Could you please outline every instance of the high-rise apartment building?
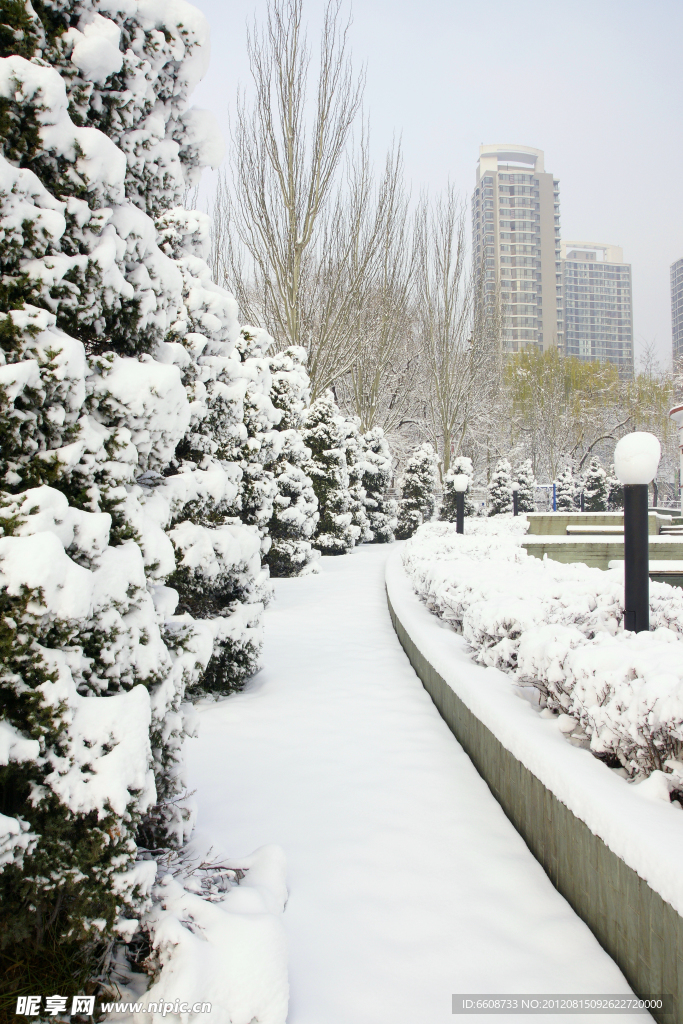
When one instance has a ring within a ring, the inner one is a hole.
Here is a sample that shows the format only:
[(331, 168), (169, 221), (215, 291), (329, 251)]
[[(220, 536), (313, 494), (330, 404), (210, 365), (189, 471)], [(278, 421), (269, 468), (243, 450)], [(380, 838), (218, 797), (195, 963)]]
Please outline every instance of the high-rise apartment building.
[(485, 295), (492, 301), (496, 294), (500, 295), (503, 317), (503, 345), (506, 351), (515, 351), (532, 345), (543, 351), (555, 346), (563, 349), (562, 280), (560, 254), (559, 182), (544, 169), (544, 153), (540, 150), (520, 145), (481, 145), (474, 193), (472, 198), (473, 260), (483, 270)]
[(671, 291), (672, 331), (673, 353), (674, 365), (678, 365), (683, 359), (683, 259), (680, 259), (671, 265), (670, 271)]
[(623, 375), (633, 375), (633, 333), (631, 265), (623, 262), (623, 250), (616, 246), (596, 243), (562, 241), (561, 246), (563, 270), (564, 324), (565, 354), (584, 360), (603, 360), (616, 364)]

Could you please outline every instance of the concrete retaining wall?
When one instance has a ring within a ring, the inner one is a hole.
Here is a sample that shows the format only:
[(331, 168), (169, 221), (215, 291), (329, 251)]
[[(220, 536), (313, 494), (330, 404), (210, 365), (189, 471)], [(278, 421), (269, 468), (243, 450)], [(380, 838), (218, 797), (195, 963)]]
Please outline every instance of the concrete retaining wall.
[(390, 613), (396, 634), (411, 663), (441, 715), (478, 770), (508, 816), (552, 881), (621, 969), (635, 992), (642, 997), (665, 994), (673, 995), (674, 1013), (652, 1015), (664, 1024), (683, 1024), (683, 918), (578, 818), (477, 719), (416, 646), (397, 617), (388, 598)]
[[(624, 559), (624, 547), (623, 538), (608, 539), (596, 536), (579, 537), (548, 535), (526, 535), (522, 540), (522, 545), (531, 556), (541, 559), (546, 555), (550, 559), (565, 563), (581, 562), (587, 565), (606, 570), (610, 561)], [(649, 555), (651, 560), (683, 560), (683, 540), (679, 537), (663, 535), (650, 535), (649, 540)]]
[[(528, 535), (566, 535), (567, 526), (580, 526), (585, 527), (600, 526), (623, 526), (623, 512), (605, 513), (592, 513), (586, 512), (564, 513), (560, 512), (550, 513), (537, 512), (525, 514), (529, 524)], [(651, 510), (648, 514), (648, 531), (650, 535), (658, 535), (662, 525), (671, 525), (673, 521), (670, 516), (664, 516)]]

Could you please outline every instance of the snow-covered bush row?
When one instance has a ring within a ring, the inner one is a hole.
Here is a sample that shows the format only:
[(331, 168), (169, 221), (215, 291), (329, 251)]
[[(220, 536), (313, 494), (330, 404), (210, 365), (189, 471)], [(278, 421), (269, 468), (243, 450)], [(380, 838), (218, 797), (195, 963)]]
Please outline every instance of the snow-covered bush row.
[(572, 512), (580, 509), (582, 494), (584, 502), (584, 511), (618, 511), (623, 509), (623, 486), (616, 476), (613, 464), (609, 468), (609, 472), (605, 471), (598, 458), (594, 456), (590, 461), (583, 475), (574, 478), (570, 466), (563, 467), (555, 482), (557, 511)]
[[(235, 299), (210, 279), (208, 218), (179, 204), (203, 166), (220, 160), (220, 138), (209, 115), (189, 107), (189, 96), (208, 62), (208, 29), (202, 14), (184, 0), (56, 0), (38, 5), (19, 0), (4, 11), (0, 46), (0, 270), (0, 652), (0, 929), (5, 943), (68, 941), (107, 946), (116, 935), (129, 940), (142, 918), (168, 983), (177, 949), (192, 947), (185, 897), (163, 914), (153, 904), (157, 855), (182, 846), (192, 828), (194, 811), (183, 776), (182, 743), (193, 727), (187, 692), (210, 689), (222, 694), (239, 687), (258, 665), (263, 607), (270, 597), (269, 575), (296, 575), (315, 566), (315, 538), (341, 527), (351, 540), (392, 540), (391, 507), (384, 502), (391, 464), (382, 432), (366, 438), (333, 407), (334, 431), (316, 453), (301, 440), (309, 388), (302, 349), (268, 356), (273, 340), (260, 329), (239, 326)], [(312, 476), (332, 456), (341, 481), (340, 508), (319, 514)], [(268, 963), (248, 964), (255, 982), (239, 1014), (280, 1023), (283, 1007), (264, 1017), (255, 989), (268, 990)]]
[(327, 391), (310, 406), (303, 419), (303, 438), (310, 451), (308, 470), (319, 505), (319, 519), (313, 543), (326, 554), (346, 554), (357, 544), (365, 542), (393, 542), (396, 526), (396, 503), (387, 496), (391, 475), (391, 456), (382, 428), (375, 428), (363, 436), (360, 430), (360, 420), (356, 417), (343, 417), (331, 391)]
[(623, 579), (618, 571), (605, 572), (579, 564), (564, 564), (530, 557), (520, 545), (524, 519), (504, 519), (467, 522), (469, 536), (458, 536), (450, 524), (427, 524), (406, 544), (402, 558), (415, 590), (430, 609), (465, 637), (479, 663), (511, 672), (519, 682), (537, 686), (549, 708), (567, 716), (567, 732), (587, 742), (596, 755), (625, 768), (630, 776), (643, 776), (666, 768), (673, 789), (683, 783), (683, 669), (683, 590), (663, 584), (651, 584), (651, 633), (637, 634), (623, 632)]

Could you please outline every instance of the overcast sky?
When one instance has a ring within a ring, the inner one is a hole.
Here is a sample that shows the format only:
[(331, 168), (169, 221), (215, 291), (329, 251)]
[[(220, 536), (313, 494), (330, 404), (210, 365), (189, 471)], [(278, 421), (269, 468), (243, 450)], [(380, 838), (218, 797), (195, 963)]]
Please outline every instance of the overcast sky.
[[(415, 194), (425, 187), (436, 193), (450, 178), (466, 197), (473, 189), (479, 143), (517, 143), (545, 150), (545, 167), (560, 180), (562, 237), (622, 245), (625, 260), (633, 265), (635, 351), (654, 338), (663, 361), (671, 362), (669, 265), (683, 256), (683, 206), (680, 191), (683, 162), (681, 111), (683, 95), (683, 1), (675, 0), (447, 0), (355, 0), (351, 40), (354, 60), (368, 68), (365, 107), (371, 121), (373, 151), (378, 163), (394, 134), (402, 136), (406, 173)], [(213, 110), (225, 132), (238, 83), (249, 85), (249, 69), (245, 57), (246, 22), (264, 11), (262, 0), (192, 0), (208, 17), (212, 32), (211, 68), (194, 95), (196, 104)], [(312, 42), (316, 39), (324, 0), (309, 0), (306, 8)]]

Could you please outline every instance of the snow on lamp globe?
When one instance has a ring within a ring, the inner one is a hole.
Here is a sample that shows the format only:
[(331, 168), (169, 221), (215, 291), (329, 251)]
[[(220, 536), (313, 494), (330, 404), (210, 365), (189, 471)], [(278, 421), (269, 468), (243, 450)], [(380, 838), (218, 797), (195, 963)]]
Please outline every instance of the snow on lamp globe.
[(649, 630), (649, 551), (648, 528), (648, 486), (656, 474), (661, 454), (661, 447), (657, 438), (649, 432), (634, 432), (622, 438), (615, 447), (614, 456), (615, 472), (624, 489), (624, 557), (625, 561), (624, 628), (637, 632)]

